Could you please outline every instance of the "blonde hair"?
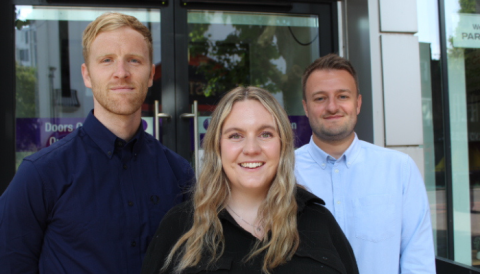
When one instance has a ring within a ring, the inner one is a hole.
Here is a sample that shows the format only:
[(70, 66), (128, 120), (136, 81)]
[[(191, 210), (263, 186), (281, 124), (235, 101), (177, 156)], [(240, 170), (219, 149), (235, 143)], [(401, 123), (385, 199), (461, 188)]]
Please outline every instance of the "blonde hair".
[(103, 32), (115, 30), (124, 27), (129, 27), (138, 32), (144, 37), (148, 47), (150, 61), (153, 62), (153, 57), (152, 36), (150, 30), (144, 25), (136, 18), (132, 16), (127, 15), (120, 13), (104, 13), (88, 25), (84, 31), (82, 39), (83, 55), (85, 61), (88, 65), (88, 58), (91, 45), (95, 39), (99, 34)]
[[(211, 258), (209, 263), (214, 263), (222, 256), (225, 245), (222, 225), (217, 215), (225, 208), (230, 195), (229, 181), (223, 170), (220, 149), (221, 130), (224, 122), (236, 102), (248, 100), (257, 100), (274, 116), (281, 142), (281, 153), (277, 172), (265, 200), (259, 208), (258, 217), (262, 222), (266, 231), (263, 240), (257, 242), (246, 259), (247, 261), (265, 251), (262, 269), (265, 273), (291, 259), (299, 245), (299, 235), (297, 229), (297, 204), (295, 198), (296, 186), (294, 174), (294, 141), (290, 123), (287, 114), (278, 102), (268, 91), (255, 87), (239, 87), (230, 91), (221, 99), (214, 112), (206, 134), (204, 138), (204, 165), (194, 190), (193, 199), (194, 208), (193, 225), (177, 242), (166, 259), (162, 271), (175, 259), (175, 271), (179, 273), (186, 268), (197, 265), (203, 255)], [(180, 254), (175, 254), (178, 250)]]

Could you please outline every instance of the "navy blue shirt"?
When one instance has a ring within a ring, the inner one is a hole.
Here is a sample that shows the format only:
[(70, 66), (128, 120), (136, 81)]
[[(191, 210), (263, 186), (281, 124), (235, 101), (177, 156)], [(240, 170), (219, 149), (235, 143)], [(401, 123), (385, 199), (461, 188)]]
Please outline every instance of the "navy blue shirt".
[(24, 159), (12, 181), (0, 199), (0, 273), (140, 273), (143, 257), (161, 219), (170, 208), (186, 199), (186, 191), (194, 179), (193, 170), (187, 161), (165, 147), (141, 128), (128, 143), (117, 137), (98, 121), (91, 112), (86, 119), (84, 125), (56, 143)]

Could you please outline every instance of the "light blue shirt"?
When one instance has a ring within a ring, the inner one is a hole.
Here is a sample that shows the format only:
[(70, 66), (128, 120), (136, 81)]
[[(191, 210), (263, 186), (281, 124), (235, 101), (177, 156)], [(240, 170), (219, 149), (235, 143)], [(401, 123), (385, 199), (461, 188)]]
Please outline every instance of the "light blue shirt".
[(435, 273), (435, 257), (428, 199), (422, 177), (416, 165), (410, 157), (403, 153), (373, 145), (360, 140), (355, 136), (354, 141), (341, 157), (337, 160), (320, 149), (311, 139), (309, 143), (296, 150), (296, 160), (295, 175), (299, 183), (324, 200), (328, 209), (332, 212), (353, 248), (359, 268), (360, 274)]

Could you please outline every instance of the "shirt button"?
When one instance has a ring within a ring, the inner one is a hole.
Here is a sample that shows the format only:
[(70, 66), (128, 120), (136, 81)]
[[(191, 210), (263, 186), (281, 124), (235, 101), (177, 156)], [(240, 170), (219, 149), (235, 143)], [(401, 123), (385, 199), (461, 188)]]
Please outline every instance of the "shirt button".
[(328, 258), (326, 257), (322, 257), (323, 260), (328, 260)]
[(341, 201), (337, 201), (337, 204), (341, 204)]
[(129, 201), (128, 204), (129, 206), (133, 206), (134, 203), (131, 201)]
[(338, 173), (340, 171), (337, 169), (335, 169), (335, 173)]
[(123, 166), (124, 171), (125, 170), (127, 169), (127, 165), (125, 163)]
[(136, 246), (136, 242), (134, 241), (132, 241), (131, 244), (132, 247), (135, 247)]

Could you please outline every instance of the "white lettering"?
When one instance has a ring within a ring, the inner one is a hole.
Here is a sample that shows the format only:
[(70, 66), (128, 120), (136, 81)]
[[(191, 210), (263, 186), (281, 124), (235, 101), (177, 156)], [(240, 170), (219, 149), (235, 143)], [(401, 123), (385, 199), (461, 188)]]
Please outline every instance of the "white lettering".
[(291, 123), (291, 128), (293, 129), (297, 129), (297, 125), (294, 121), (294, 123)]
[(46, 122), (45, 125), (45, 131), (48, 132), (72, 132), (73, 130), (73, 125), (69, 124), (62, 124), (58, 125), (49, 123), (51, 122)]
[(55, 137), (53, 136), (49, 138), (49, 145), (51, 145), (59, 140)]
[(76, 128), (78, 128), (84, 125), (80, 122), (79, 121), (76, 125)]

